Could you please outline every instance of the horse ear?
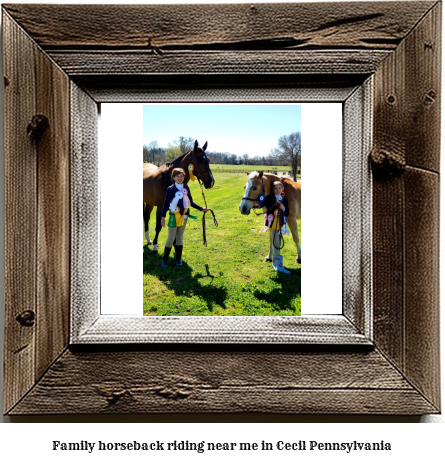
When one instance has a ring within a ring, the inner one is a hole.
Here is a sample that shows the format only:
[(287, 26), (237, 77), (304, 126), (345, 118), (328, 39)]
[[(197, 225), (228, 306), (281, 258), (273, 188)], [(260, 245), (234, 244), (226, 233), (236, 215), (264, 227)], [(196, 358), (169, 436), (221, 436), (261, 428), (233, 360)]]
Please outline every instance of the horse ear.
[(205, 151), (207, 147), (207, 140), (206, 142), (202, 148), (203, 151)]
[(250, 173), (251, 172), (246, 171), (245, 172), (249, 177)]
[(263, 171), (260, 171), (258, 177), (260, 179), (261, 179), (263, 175)]
[(195, 140), (194, 149), (195, 151), (198, 147), (198, 142), (199, 141)]

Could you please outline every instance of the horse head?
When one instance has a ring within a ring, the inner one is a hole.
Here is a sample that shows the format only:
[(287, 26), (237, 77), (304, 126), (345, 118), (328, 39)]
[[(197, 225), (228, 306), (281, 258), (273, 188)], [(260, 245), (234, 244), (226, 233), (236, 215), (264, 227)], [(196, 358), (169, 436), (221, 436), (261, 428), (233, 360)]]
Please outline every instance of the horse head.
[(191, 153), (191, 162), (194, 168), (193, 173), (204, 185), (205, 189), (213, 187), (214, 183), (214, 179), (212, 173), (210, 169), (210, 164), (208, 156), (204, 153), (207, 147), (207, 141), (201, 149), (198, 145), (198, 141), (195, 140), (194, 148)]
[(250, 173), (246, 171), (248, 178), (248, 182), (244, 186), (245, 191), (244, 196), (240, 204), (239, 209), (241, 214), (248, 215), (250, 214), (251, 209), (254, 205), (254, 203), (261, 193), (265, 193), (265, 189), (263, 175), (263, 171)]

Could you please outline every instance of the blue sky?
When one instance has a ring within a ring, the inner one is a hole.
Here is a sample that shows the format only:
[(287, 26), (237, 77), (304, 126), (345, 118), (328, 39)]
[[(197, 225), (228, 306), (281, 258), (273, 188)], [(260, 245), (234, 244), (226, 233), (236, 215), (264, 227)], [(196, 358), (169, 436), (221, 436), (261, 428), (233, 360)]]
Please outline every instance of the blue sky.
[(301, 105), (261, 105), (244, 104), (238, 105), (194, 104), (175, 105), (144, 105), (143, 112), (143, 142), (146, 146), (153, 140), (157, 141), (160, 147), (165, 147), (180, 136), (191, 137), (198, 140), (201, 147), (208, 140), (208, 151), (229, 152), (240, 156), (246, 153), (250, 156), (267, 156), (272, 148), (277, 147), (279, 137), (301, 130)]

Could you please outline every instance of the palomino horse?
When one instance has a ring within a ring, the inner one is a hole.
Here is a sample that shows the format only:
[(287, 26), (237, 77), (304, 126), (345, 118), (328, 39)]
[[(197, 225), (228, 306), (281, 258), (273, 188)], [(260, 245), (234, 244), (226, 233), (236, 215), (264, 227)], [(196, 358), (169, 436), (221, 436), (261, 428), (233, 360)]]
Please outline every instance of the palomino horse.
[[(186, 174), (184, 182), (187, 183), (190, 179), (190, 172), (206, 189), (214, 186), (214, 179), (209, 166), (209, 160), (205, 152), (207, 145), (207, 141), (202, 148), (198, 147), (198, 141), (195, 141), (193, 150), (182, 155), (172, 162), (163, 165), (159, 167), (152, 164), (143, 164), (143, 190), (144, 212), (145, 235), (148, 245), (153, 244), (153, 253), (158, 253), (157, 244), (159, 233), (162, 229), (161, 222), (161, 215), (167, 188), (172, 184), (171, 175), (173, 168), (182, 168)], [(155, 206), (157, 207), (156, 214), (156, 234), (153, 242), (150, 240), (148, 224), (152, 210)]]
[[(281, 178), (273, 174), (267, 173), (263, 174), (263, 171), (250, 173), (246, 171), (248, 178), (248, 182), (244, 185), (245, 193), (239, 207), (240, 212), (245, 215), (249, 214), (257, 198), (263, 193), (267, 196), (273, 192), (272, 188), (274, 181), (281, 181), (284, 187), (285, 196), (288, 201), (289, 209), (289, 215), (287, 218), (288, 226), (291, 232), (294, 241), (297, 247), (298, 253), (297, 261), (301, 264), (301, 249), (299, 239), (297, 224), (297, 219), (301, 219), (301, 183), (292, 181), (293, 180), (283, 177)], [(269, 253), (265, 261), (272, 261), (272, 242), (270, 242)]]

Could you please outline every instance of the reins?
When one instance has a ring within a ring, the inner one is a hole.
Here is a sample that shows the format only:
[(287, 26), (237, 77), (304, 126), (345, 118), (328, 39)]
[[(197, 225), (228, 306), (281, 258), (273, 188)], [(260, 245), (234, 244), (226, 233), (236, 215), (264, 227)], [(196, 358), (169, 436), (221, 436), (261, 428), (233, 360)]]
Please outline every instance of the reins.
[[(203, 173), (211, 172), (210, 167), (209, 169), (204, 171), (200, 172), (195, 171), (194, 175), (195, 175), (197, 179), (200, 186), (205, 205), (206, 209), (212, 213), (215, 227), (218, 227), (218, 223), (216, 219), (216, 217), (212, 209), (208, 209), (204, 193), (203, 187), (203, 183), (201, 180), (200, 175), (205, 174)], [(204, 212), (202, 220), (203, 236), (203, 244), (206, 248), (207, 246), (205, 221), (205, 218), (206, 212)]]
[[(215, 227), (218, 227), (218, 223), (216, 219), (216, 217), (212, 209), (208, 209), (204, 193), (202, 186), (202, 184), (200, 184), (202, 194), (206, 208), (207, 209), (212, 213)], [(207, 246), (206, 234), (205, 223), (205, 218), (206, 212), (204, 212), (202, 220), (203, 236), (203, 244), (206, 248)]]

